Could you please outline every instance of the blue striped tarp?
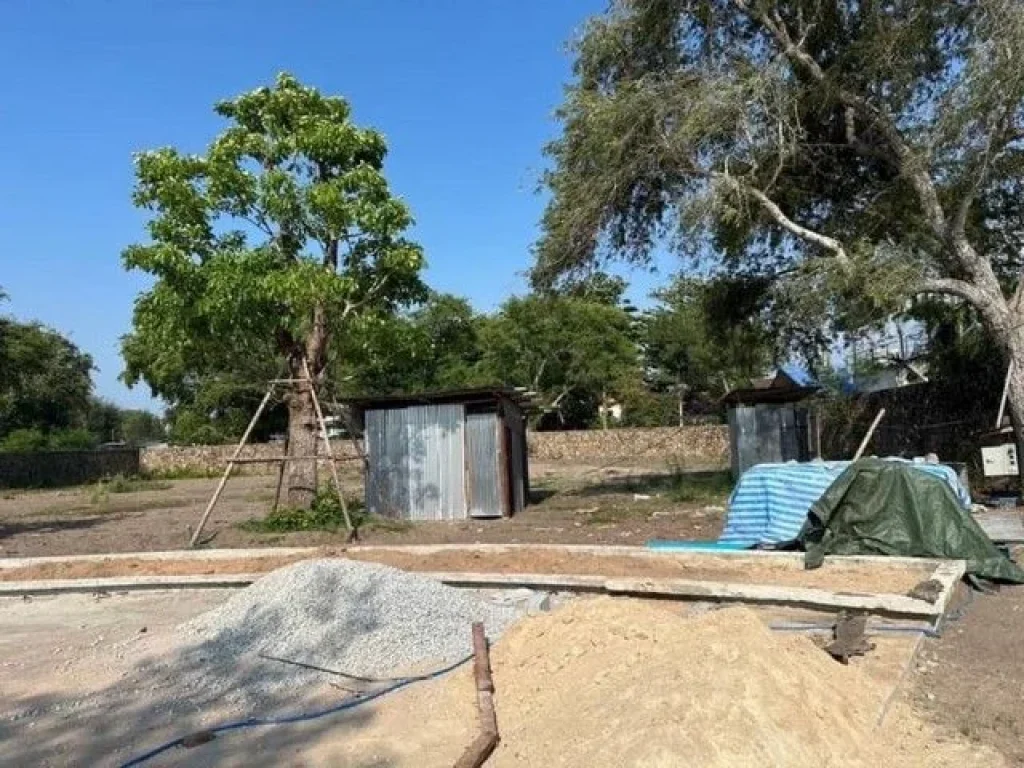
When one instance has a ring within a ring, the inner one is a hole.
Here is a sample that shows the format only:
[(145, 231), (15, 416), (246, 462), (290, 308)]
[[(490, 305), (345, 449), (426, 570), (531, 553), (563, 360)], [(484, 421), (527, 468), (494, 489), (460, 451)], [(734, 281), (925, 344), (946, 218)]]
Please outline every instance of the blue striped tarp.
[[(760, 544), (791, 541), (797, 536), (813, 503), (820, 498), (836, 478), (851, 464), (847, 460), (842, 462), (776, 463), (754, 465), (744, 473), (729, 499), (726, 523), (718, 542), (735, 546), (750, 547)], [(913, 462), (913, 467), (941, 477), (949, 483), (962, 503), (970, 505), (970, 497), (952, 468), (942, 465)]]

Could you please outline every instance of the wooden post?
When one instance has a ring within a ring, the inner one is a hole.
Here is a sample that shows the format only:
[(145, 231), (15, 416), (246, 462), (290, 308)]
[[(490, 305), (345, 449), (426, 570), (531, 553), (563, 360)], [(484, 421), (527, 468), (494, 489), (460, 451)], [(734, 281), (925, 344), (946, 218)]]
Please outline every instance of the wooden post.
[(205, 510), (189, 543), (190, 548), (195, 548), (202, 531), (227, 482), (234, 467), (234, 461), (238, 459), (253, 429), (274, 391), (274, 384), (271, 384), (248, 425), (234, 453), (228, 463), (217, 487)]
[(489, 651), (483, 624), (476, 621), (472, 626), (474, 658), (474, 676), (476, 687), (480, 733), (457, 761), (454, 768), (480, 768), (493, 752), (500, 740), (494, 704), (494, 686), (490, 668)]
[(879, 423), (882, 419), (886, 412), (885, 408), (881, 408), (874, 419), (858, 448), (852, 460), (856, 461), (861, 458), (867, 447), (869, 442), (875, 431)]
[[(271, 512), (272, 516), (278, 510), (285, 471), (287, 464), (285, 461), (281, 461), (278, 474), (276, 485), (274, 501)], [(287, 456), (289, 451), (290, 439), (286, 436), (284, 443), (284, 455)]]
[(307, 360), (303, 358), (304, 371), (310, 385), (311, 395), (319, 425), (322, 438), (324, 442), (325, 451), (346, 526), (350, 539), (354, 538), (355, 532), (343, 493), (336, 465), (334, 461), (327, 428), (316, 392), (315, 384), (311, 375)]

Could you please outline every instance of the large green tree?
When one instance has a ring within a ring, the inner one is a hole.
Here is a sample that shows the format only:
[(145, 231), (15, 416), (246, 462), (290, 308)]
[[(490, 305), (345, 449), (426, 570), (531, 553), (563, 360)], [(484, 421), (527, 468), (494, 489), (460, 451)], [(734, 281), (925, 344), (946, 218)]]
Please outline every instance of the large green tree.
[[(479, 368), (481, 379), (524, 387), (537, 393), (541, 407), (567, 425), (584, 427), (600, 405), (608, 405), (639, 379), (639, 351), (635, 343), (632, 317), (621, 306), (570, 296), (533, 294), (508, 299), (495, 314), (485, 320), (481, 328), (482, 357)], [(569, 419), (569, 405), (574, 402), (585, 406), (584, 413)]]
[(0, 316), (0, 437), (16, 430), (55, 431), (82, 426), (90, 407), (92, 359), (64, 336), (40, 324), (20, 322), (12, 318)]
[(563, 135), (551, 145), (550, 203), (545, 213), (534, 276), (542, 285), (611, 257), (646, 264), (659, 243), (699, 256), (713, 255), (726, 267), (769, 279), (778, 308), (795, 308), (809, 328), (817, 316), (851, 328), (884, 315), (916, 293), (942, 293), (972, 306), (1013, 367), (1008, 400), (1020, 437), (1024, 421), (1024, 283), (1019, 278), (1024, 232), (1024, 6), (1017, 0), (894, 0), (884, 3), (855, 0), (620, 0), (588, 24), (575, 45), (575, 76), (561, 111)]
[[(270, 351), (292, 379), (303, 379), (307, 370), (318, 381), (325, 373), (332, 338), (366, 315), (388, 312), (423, 295), (419, 274), (423, 261), (421, 249), (404, 235), (413, 220), (405, 204), (391, 194), (382, 170), (387, 146), (381, 133), (354, 125), (346, 100), (325, 95), (283, 74), (272, 87), (263, 87), (216, 105), (215, 111), (229, 123), (203, 155), (189, 155), (167, 147), (137, 156), (134, 203), (149, 212), (149, 241), (124, 250), (125, 267), (149, 272), (157, 281), (136, 303), (133, 332), (124, 340), (125, 378), (130, 384), (142, 379), (172, 403), (198, 377), (224, 368), (225, 358), (243, 356), (264, 359)], [(309, 387), (295, 383), (287, 396), (289, 449), (296, 456), (314, 453), (317, 430)], [(288, 503), (308, 507), (316, 490), (316, 463), (295, 460), (287, 464)]]
[(678, 275), (670, 285), (653, 293), (656, 304), (640, 319), (647, 382), (655, 391), (672, 392), (676, 398), (679, 425), (683, 425), (685, 404), (690, 399), (715, 400), (742, 381), (762, 374), (771, 361), (771, 341), (766, 328), (758, 317), (734, 318), (737, 309), (732, 300), (732, 286), (726, 281), (707, 281)]
[(359, 327), (338, 340), (334, 380), (343, 394), (391, 394), (464, 387), (480, 382), (476, 366), (481, 356), (479, 337), (479, 319), (466, 299), (449, 294), (433, 293), (423, 303), (405, 313), (369, 318)]

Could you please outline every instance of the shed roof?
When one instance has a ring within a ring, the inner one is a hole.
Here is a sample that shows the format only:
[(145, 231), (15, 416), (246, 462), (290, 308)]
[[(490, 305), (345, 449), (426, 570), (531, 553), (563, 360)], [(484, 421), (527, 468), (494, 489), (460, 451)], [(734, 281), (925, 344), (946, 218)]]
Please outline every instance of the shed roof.
[(337, 401), (360, 410), (385, 410), (416, 405), (463, 404), (496, 404), (501, 401), (510, 401), (523, 408), (530, 408), (532, 393), (519, 388), (500, 386), (492, 386), (409, 393), (375, 396), (344, 398)]
[(816, 393), (821, 389), (809, 375), (792, 366), (788, 366), (776, 370), (772, 375), (758, 379), (752, 379), (748, 386), (734, 389), (723, 396), (722, 402), (729, 404), (786, 403), (802, 400)]

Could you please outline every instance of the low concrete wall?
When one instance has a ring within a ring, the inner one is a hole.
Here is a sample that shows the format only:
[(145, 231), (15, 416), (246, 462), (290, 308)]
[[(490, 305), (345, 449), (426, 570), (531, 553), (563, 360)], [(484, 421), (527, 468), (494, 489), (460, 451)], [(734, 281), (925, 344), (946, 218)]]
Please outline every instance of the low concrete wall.
[(0, 487), (27, 488), (66, 486), (88, 483), (119, 474), (127, 476), (136, 475), (140, 472), (140, 451), (136, 449), (118, 449), (114, 450), (37, 452), (29, 453), (0, 453)]
[[(528, 435), (529, 454), (535, 461), (599, 463), (677, 462), (693, 467), (726, 467), (729, 463), (729, 447), (728, 428), (722, 425), (669, 428), (618, 429), (563, 432), (533, 432)], [(236, 447), (232, 445), (211, 446), (172, 446), (143, 449), (141, 462), (144, 471), (156, 473), (194, 473), (215, 474), (222, 471)], [(248, 445), (242, 457), (265, 458), (280, 456), (283, 451), (283, 444)], [(359, 458), (350, 440), (331, 442), (334, 455), (353, 459)], [(240, 471), (250, 474), (266, 474), (275, 472), (277, 464), (261, 464), (240, 465)]]

